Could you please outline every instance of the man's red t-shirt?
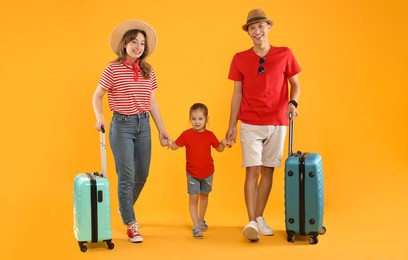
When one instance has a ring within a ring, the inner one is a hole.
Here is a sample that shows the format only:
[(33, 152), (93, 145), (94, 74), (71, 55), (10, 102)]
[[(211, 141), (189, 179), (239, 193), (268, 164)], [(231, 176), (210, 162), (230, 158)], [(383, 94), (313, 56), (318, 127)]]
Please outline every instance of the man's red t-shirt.
[(288, 121), (286, 115), (286, 110), (288, 102), (288, 78), (298, 74), (301, 70), (291, 50), (286, 47), (275, 47), (271, 46), (269, 52), (264, 56), (266, 60), (263, 65), (265, 70), (262, 74), (257, 73), (260, 65), (260, 57), (254, 52), (252, 48), (242, 52), (236, 53), (232, 60), (228, 78), (235, 81), (242, 81), (242, 85), (243, 93), (238, 119), (245, 123), (255, 125), (287, 125)]

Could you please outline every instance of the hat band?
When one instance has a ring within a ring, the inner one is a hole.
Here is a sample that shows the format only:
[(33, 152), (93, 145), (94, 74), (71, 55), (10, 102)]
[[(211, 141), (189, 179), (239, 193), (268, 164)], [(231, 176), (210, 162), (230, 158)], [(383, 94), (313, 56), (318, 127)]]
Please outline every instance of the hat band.
[(247, 19), (247, 24), (255, 22), (261, 20), (267, 20), (267, 18), (265, 17), (256, 17), (252, 18), (248, 20)]

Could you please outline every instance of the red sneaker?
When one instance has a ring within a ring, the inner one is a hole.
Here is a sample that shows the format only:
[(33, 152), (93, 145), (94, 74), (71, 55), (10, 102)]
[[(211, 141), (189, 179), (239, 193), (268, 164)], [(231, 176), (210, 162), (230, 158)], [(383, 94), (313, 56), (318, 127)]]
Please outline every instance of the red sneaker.
[(143, 237), (141, 235), (138, 230), (139, 226), (139, 224), (135, 223), (137, 224), (133, 224), (130, 228), (127, 229), (127, 233), (129, 241), (135, 243), (141, 242), (143, 241)]

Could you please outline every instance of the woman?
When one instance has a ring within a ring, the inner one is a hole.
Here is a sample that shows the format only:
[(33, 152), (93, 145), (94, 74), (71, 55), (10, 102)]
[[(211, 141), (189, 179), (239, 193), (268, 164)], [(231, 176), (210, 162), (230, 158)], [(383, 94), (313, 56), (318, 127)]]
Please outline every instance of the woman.
[(144, 21), (134, 20), (124, 22), (115, 28), (111, 35), (111, 48), (117, 54), (117, 58), (105, 68), (93, 96), (93, 106), (96, 118), (96, 128), (99, 132), (106, 126), (102, 110), (102, 99), (107, 91), (109, 106), (113, 113), (110, 125), (109, 135), (111, 148), (114, 156), (116, 169), (118, 177), (118, 189), (119, 207), (123, 222), (127, 225), (127, 234), (130, 242), (142, 242), (143, 238), (140, 233), (133, 207), (137, 200), (145, 184), (148, 174), (151, 156), (151, 141), (150, 116), (152, 117), (159, 133), (159, 138), (162, 146), (168, 146), (170, 139), (166, 131), (153, 90), (157, 88), (156, 77), (152, 66), (147, 63), (146, 58), (156, 49), (157, 36), (153, 28)]

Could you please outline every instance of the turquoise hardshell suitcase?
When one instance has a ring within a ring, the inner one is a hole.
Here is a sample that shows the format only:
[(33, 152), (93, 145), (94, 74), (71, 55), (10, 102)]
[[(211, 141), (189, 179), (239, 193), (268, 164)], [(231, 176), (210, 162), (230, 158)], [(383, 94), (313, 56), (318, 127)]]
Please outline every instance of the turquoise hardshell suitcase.
[(322, 157), (317, 153), (304, 153), (300, 152), (292, 153), (293, 135), (293, 119), (290, 119), (289, 130), (289, 155), (285, 163), (285, 217), (287, 237), (287, 242), (295, 242), (295, 235), (309, 236), (309, 244), (318, 244), (318, 236), (325, 233), (327, 229), (323, 226), (324, 204), (324, 189), (323, 170)]
[(101, 147), (102, 173), (100, 176), (97, 172), (92, 174), (86, 173), (77, 174), (74, 181), (74, 190), (73, 192), (74, 208), (73, 212), (74, 216), (74, 233), (79, 245), (81, 251), (86, 252), (87, 250), (86, 243), (106, 242), (109, 249), (113, 249), (111, 226), (110, 209), (110, 200), (109, 183), (106, 177), (106, 154), (105, 137), (103, 132), (101, 132)]

